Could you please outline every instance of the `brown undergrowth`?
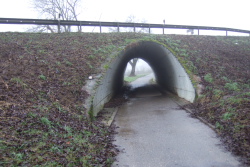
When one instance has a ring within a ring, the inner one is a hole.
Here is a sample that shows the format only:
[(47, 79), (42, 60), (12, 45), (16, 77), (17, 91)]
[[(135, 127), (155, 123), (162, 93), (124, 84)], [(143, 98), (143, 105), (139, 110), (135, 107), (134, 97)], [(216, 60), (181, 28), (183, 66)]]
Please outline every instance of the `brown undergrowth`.
[(133, 34), (80, 34), (76, 33), (66, 34), (54, 34), (0, 33), (0, 40), (0, 133), (0, 166), (99, 166), (110, 166), (117, 151), (112, 143), (112, 135), (114, 131), (114, 127), (106, 127), (98, 120), (90, 121), (88, 117), (87, 112), (83, 105), (85, 99), (88, 95), (84, 89), (82, 89), (88, 76), (96, 73), (100, 73), (102, 64), (110, 53), (123, 41), (119, 39), (136, 36)]
[[(250, 88), (250, 41), (249, 37), (220, 37), (198, 36), (164, 35), (152, 35), (128, 33), (95, 34), (89, 33), (52, 34), (12, 33), (0, 33), (0, 151), (0, 166), (110, 166), (118, 151), (112, 143), (114, 127), (105, 127), (98, 118), (92, 121), (88, 120), (87, 111), (82, 105), (88, 95), (83, 87), (88, 76), (94, 74), (102, 72), (101, 68), (107, 57), (115, 50), (139, 39), (154, 39), (166, 44), (177, 57), (191, 76), (198, 76), (203, 88), (202, 94), (192, 106), (195, 114), (201, 116), (214, 124), (230, 150), (246, 158), (246, 163), (250, 163), (250, 132), (249, 128)], [(115, 104), (125, 101), (122, 96)]]

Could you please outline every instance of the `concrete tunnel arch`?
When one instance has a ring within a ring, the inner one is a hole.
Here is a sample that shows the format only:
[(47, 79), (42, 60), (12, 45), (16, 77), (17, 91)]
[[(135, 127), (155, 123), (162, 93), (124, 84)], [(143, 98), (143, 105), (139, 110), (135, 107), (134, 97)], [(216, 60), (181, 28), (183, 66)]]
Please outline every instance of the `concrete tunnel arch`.
[(160, 44), (155, 42), (149, 41), (143, 41), (135, 43), (129, 45), (121, 52), (118, 55), (111, 63), (107, 71), (104, 75), (96, 91), (92, 104), (93, 115), (96, 116), (99, 111), (103, 108), (104, 104), (110, 100), (123, 86), (123, 82), (124, 74), (128, 61), (134, 58), (140, 58), (147, 62), (151, 67), (155, 74), (157, 84), (167, 91), (174, 93), (180, 97), (192, 102), (195, 100), (195, 90), (193, 85), (188, 75), (176, 57), (167, 48)]

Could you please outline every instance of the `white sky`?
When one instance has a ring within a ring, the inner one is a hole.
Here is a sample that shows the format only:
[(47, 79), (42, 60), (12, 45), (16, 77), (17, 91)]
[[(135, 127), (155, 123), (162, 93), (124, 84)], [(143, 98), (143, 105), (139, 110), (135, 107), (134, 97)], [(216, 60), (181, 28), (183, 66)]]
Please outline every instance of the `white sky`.
[[(164, 19), (166, 20), (166, 24), (191, 25), (210, 26), (234, 28), (241, 29), (250, 30), (249, 13), (250, 15), (250, 0), (176, 0), (156, 0), (152, 1), (132, 0), (121, 1), (119, 0), (82, 0), (81, 15), (79, 16), (79, 20), (94, 21), (125, 21), (129, 15), (135, 15), (138, 20), (146, 19), (148, 23), (155, 23), (162, 24)], [(38, 14), (32, 9), (32, 0), (0, 0), (0, 17), (13, 18), (39, 18)], [(0, 25), (0, 31), (17, 31), (21, 26)]]

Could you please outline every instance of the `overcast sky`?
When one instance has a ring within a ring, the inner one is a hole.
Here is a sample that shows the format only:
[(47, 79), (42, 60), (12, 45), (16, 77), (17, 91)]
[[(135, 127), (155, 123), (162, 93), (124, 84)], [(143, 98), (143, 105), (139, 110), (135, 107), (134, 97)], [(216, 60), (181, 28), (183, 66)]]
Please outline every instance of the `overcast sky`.
[[(152, 0), (154, 1), (130, 0), (123, 1), (117, 0), (82, 0), (81, 8), (81, 15), (79, 16), (79, 20), (96, 21), (125, 21), (129, 15), (134, 15), (139, 20), (145, 19), (149, 23), (157, 23), (162, 24), (164, 19), (166, 20), (166, 24), (191, 25), (212, 26), (233, 28), (250, 30), (250, 24), (249, 20), (250, 12), (249, 8), (250, 2), (249, 0), (181, 0)], [(39, 18), (39, 16), (32, 8), (32, 0), (0, 0), (0, 17), (15, 18)], [(0, 32), (7, 29), (11, 31), (14, 29), (13, 26), (5, 25), (0, 25)]]

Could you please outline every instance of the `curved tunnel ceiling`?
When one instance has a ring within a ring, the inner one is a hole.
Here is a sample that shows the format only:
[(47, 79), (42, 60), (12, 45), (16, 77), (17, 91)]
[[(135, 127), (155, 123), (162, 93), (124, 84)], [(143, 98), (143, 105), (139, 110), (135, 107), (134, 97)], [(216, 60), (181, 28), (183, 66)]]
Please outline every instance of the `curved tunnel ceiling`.
[(127, 64), (131, 59), (136, 58), (140, 58), (147, 62), (151, 67), (154, 71), (157, 83), (163, 88), (174, 93), (183, 98), (191, 102), (193, 102), (195, 98), (195, 90), (193, 86), (189, 77), (182, 66), (174, 55), (166, 48), (164, 46), (155, 42), (143, 41), (127, 46), (123, 53), (122, 51), (111, 64), (104, 77), (100, 85), (97, 90), (93, 103), (94, 113), (97, 113), (99, 109), (105, 103), (115, 94), (121, 89), (123, 85), (124, 73)]

